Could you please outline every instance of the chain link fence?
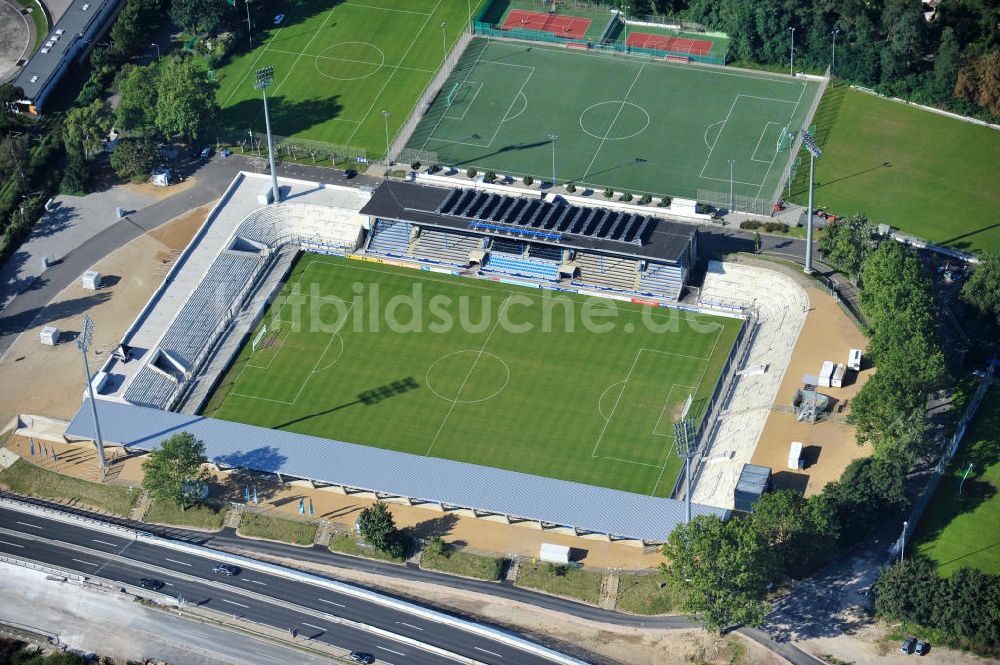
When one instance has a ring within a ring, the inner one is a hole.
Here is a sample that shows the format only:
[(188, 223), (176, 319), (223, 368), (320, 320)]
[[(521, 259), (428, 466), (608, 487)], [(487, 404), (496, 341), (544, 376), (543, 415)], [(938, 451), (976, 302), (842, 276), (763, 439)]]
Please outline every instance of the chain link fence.
[[(290, 160), (318, 165), (335, 165), (353, 162), (363, 164), (368, 163), (368, 153), (365, 147), (329, 143), (296, 137), (272, 135), (276, 160)], [(226, 145), (241, 153), (256, 158), (264, 169), (267, 158), (267, 135), (223, 129), (213, 130), (209, 135), (216, 137), (217, 146)]]
[(709, 204), (716, 208), (764, 216), (771, 216), (773, 209), (773, 201), (744, 194), (734, 193), (732, 197), (732, 205), (730, 205), (730, 196), (728, 192), (721, 192), (697, 188), (697, 200), (702, 203)]

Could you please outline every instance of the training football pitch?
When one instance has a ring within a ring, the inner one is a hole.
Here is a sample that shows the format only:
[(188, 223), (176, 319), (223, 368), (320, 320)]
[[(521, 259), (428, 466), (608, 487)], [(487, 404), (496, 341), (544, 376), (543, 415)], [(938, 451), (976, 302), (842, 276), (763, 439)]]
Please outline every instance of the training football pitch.
[(203, 415), (422, 455), (439, 457), (657, 496), (668, 496), (681, 465), (673, 449), (673, 425), (691, 394), (690, 416), (701, 419), (743, 321), (439, 274), (370, 262), (307, 254), (295, 266), (285, 286), (212, 397)]
[[(1000, 496), (996, 493), (1000, 482), (1000, 390), (994, 387), (987, 393), (966, 433), (958, 450), (927, 508), (917, 533), (918, 551), (936, 561), (943, 575), (949, 575), (965, 565), (992, 574), (1000, 574)], [(971, 464), (971, 469), (963, 487), (962, 480)]]
[(467, 25), (469, 13), (475, 14), (484, 0), (350, 0), (343, 2), (300, 0), (289, 5), (283, 22), (260, 33), (255, 49), (235, 56), (216, 72), (220, 82), (217, 98), (222, 108), (221, 124), (234, 132), (264, 134), (264, 120), (260, 92), (253, 88), (256, 69), (274, 66), (274, 83), (268, 90), (272, 130), (276, 135), (365, 148), (371, 160), (385, 154), (387, 130), (390, 141), (415, 107), (418, 98), (443, 63), (445, 47), (450, 50)]
[(551, 180), (574, 183), (595, 188), (699, 198), (699, 189), (728, 195), (732, 168), (732, 183), (735, 195), (770, 199), (791, 156), (789, 150), (777, 151), (778, 140), (784, 128), (801, 129), (820, 85), (817, 81), (665, 61), (516, 42), (473, 40), (412, 137), (407, 147), (436, 153), (441, 164)]

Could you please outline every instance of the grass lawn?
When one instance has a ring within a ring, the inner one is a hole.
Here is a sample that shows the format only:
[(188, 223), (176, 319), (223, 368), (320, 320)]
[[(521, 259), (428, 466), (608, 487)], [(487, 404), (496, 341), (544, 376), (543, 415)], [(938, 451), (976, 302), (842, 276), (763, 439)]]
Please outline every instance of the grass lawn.
[[(920, 523), (916, 536), (917, 550), (937, 562), (942, 573), (946, 575), (964, 566), (974, 567), (991, 574), (1000, 574), (1000, 440), (1000, 388), (993, 387), (986, 395), (959, 448), (928, 507)], [(959, 484), (971, 462), (972, 468), (960, 497), (958, 493)]]
[(551, 181), (556, 161), (556, 180), (594, 187), (711, 200), (728, 200), (731, 172), (735, 195), (771, 199), (791, 153), (775, 151), (782, 128), (801, 126), (820, 85), (814, 81), (763, 73), (743, 72), (636, 57), (617, 56), (541, 44), (477, 39), (473, 41), (411, 138), (408, 147), (437, 153), (439, 163)]
[(46, 38), (49, 28), (47, 19), (45, 13), (37, 3), (32, 0), (17, 0), (17, 4), (22, 7), (32, 9), (30, 16), (35, 28), (36, 34), (36, 38), (27, 53), (26, 57), (32, 55)]
[(503, 562), (500, 558), (478, 555), (454, 549), (446, 550), (445, 554), (437, 554), (425, 549), (421, 557), (420, 565), (424, 568), (490, 581), (498, 581), (502, 572)]
[[(702, 416), (741, 324), (740, 320), (550, 292), (328, 256), (306, 255), (293, 269), (290, 280), (261, 322), (268, 330), (256, 352), (246, 345), (210, 400), (203, 415), (417, 454), (456, 460), (651, 495), (669, 495), (681, 462), (671, 449), (674, 423), (690, 393), (694, 395), (691, 416)], [(612, 327), (600, 332), (585, 313), (597, 310), (610, 312), (599, 321)], [(391, 305), (409, 296), (417, 302), (412, 310)], [(372, 322), (371, 310), (386, 314)]]
[[(256, 48), (232, 56), (216, 73), (220, 81), (218, 100), (222, 108), (221, 124), (246, 136), (248, 130), (263, 136), (264, 120), (260, 93), (253, 88), (254, 71), (265, 66), (274, 66), (274, 83), (268, 90), (272, 131), (278, 135), (366, 148), (369, 160), (385, 155), (387, 133), (393, 138), (414, 108), (419, 97), (443, 63), (443, 43), (450, 50), (467, 24), (470, 5), (466, 0), (373, 0), (337, 2), (303, 0), (284, 9), (286, 16), (281, 26), (268, 26), (256, 35)], [(482, 0), (471, 0), (471, 12), (475, 15)], [(388, 127), (382, 113), (389, 112)]]
[(539, 562), (521, 563), (516, 582), (518, 586), (535, 589), (558, 595), (577, 599), (596, 605), (600, 600), (600, 596), (603, 574), (572, 566), (560, 566)]
[[(864, 212), (877, 223), (886, 223), (937, 244), (950, 246), (965, 251), (1000, 250), (1000, 224), (995, 211), (1000, 207), (1000, 189), (997, 185), (997, 160), (1000, 155), (1000, 132), (855, 91), (842, 83), (828, 88), (816, 114), (817, 142), (825, 153), (816, 163), (816, 205), (841, 216)], [(793, 183), (793, 201), (807, 203), (808, 162), (805, 156)]]
[(80, 505), (123, 516), (128, 516), (139, 492), (130, 492), (125, 487), (102, 484), (79, 479), (49, 471), (20, 458), (8, 468), (0, 471), (0, 484), (8, 486), (12, 492), (59, 500), (68, 500)]
[(143, 520), (153, 523), (192, 527), (198, 529), (214, 531), (222, 529), (225, 517), (225, 510), (217, 507), (203, 504), (195, 504), (182, 511), (179, 505), (172, 502), (164, 501), (153, 501)]
[(682, 601), (682, 594), (675, 588), (661, 575), (632, 575), (622, 572), (619, 582), (616, 610), (644, 615), (652, 615), (672, 613), (677, 611)]
[(301, 545), (310, 545), (314, 542), (317, 531), (317, 526), (311, 523), (269, 516), (248, 511), (243, 513), (238, 532), (241, 535), (250, 537), (281, 541)]
[(362, 545), (359, 539), (345, 534), (335, 534), (331, 539), (329, 546), (330, 550), (339, 553), (397, 563), (404, 563), (405, 557), (396, 558), (388, 555), (372, 547)]

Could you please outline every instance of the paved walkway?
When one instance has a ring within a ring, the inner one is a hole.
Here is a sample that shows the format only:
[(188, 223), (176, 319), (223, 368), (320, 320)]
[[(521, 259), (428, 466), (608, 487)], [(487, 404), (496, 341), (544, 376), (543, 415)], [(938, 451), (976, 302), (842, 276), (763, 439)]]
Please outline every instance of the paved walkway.
[[(35, 40), (35, 28), (34, 23), (29, 17), (22, 14), (19, 6), (12, 0), (0, 0), (0, 83), (5, 82), (18, 74), (17, 61), (30, 56), (30, 49)], [(35, 11), (40, 11), (36, 6)]]

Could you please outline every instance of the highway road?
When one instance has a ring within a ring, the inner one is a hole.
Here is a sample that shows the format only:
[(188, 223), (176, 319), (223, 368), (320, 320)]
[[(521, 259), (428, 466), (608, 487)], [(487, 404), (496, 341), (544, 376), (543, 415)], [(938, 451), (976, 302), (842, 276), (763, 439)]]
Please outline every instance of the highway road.
[(542, 665), (553, 661), (508, 644), (322, 586), (248, 568), (231, 578), (211, 571), (216, 561), (210, 556), (200, 556), (105, 532), (0, 507), (0, 553), (36, 561), (133, 586), (143, 577), (159, 579), (167, 585), (160, 592), (193, 604), (284, 631), (296, 631), (297, 635), (342, 648), (370, 652), (382, 662), (424, 664), (451, 662), (445, 657), (422, 650), (410, 643), (336, 622), (337, 618), (377, 627), (394, 634), (422, 642), (482, 663)]

